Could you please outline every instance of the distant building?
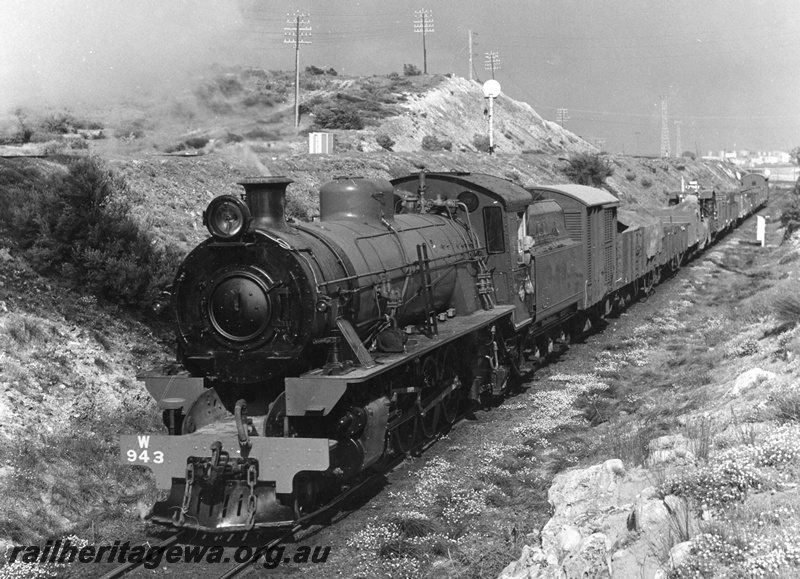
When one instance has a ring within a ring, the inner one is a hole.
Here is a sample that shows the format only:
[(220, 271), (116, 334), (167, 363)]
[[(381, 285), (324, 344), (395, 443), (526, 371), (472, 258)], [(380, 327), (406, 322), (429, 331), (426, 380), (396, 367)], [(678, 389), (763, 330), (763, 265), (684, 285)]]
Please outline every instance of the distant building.
[(708, 155), (701, 157), (706, 160), (725, 160), (740, 166), (751, 167), (765, 165), (783, 165), (790, 164), (793, 158), (788, 152), (778, 151), (720, 150), (721, 151), (708, 151)]

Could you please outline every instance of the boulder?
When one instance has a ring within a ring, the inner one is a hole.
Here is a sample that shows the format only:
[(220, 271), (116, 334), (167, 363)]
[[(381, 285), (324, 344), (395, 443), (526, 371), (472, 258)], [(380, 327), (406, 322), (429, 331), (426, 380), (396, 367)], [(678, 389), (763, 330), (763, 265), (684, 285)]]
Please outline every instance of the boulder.
[(665, 464), (688, 465), (692, 465), (696, 464), (695, 453), (691, 450), (696, 443), (681, 434), (664, 436), (651, 440), (649, 444), (649, 449), (648, 466), (652, 467)]
[(674, 569), (678, 567), (686, 561), (691, 552), (692, 541), (684, 541), (673, 546), (670, 550), (670, 566)]
[(561, 565), (562, 576), (572, 579), (611, 579), (611, 561), (607, 536), (601, 533), (595, 533), (582, 540), (575, 551), (566, 555)]
[(733, 398), (741, 395), (764, 382), (775, 378), (775, 373), (757, 368), (753, 368), (738, 376), (735, 380), (732, 387), (727, 391), (726, 396)]
[(498, 579), (560, 579), (559, 570), (557, 567), (549, 565), (544, 551), (540, 548), (531, 547), (526, 545), (523, 548), (522, 554), (518, 560), (511, 563), (502, 571)]
[[(583, 469), (575, 469), (557, 474), (547, 496), (555, 512), (541, 532), (541, 547), (525, 547), (521, 558), (504, 569), (500, 579), (654, 579), (665, 564), (668, 556), (677, 561), (686, 554), (685, 548), (672, 545), (697, 529), (697, 521), (684, 500), (671, 495), (662, 498), (651, 484), (647, 472), (641, 469), (626, 469), (621, 461), (615, 459)], [(684, 447), (691, 441), (681, 436), (654, 440), (651, 448), (664, 450)]]

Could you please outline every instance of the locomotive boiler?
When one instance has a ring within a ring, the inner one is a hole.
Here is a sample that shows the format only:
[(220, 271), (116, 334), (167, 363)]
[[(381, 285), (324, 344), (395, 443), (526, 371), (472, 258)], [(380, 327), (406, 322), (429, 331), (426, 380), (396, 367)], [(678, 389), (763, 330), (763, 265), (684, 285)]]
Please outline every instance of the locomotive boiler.
[[(178, 270), (173, 289), (173, 304), (177, 313), (178, 359), (193, 375), (201, 375), (221, 385), (248, 385), (316, 367), (331, 349), (325, 339), (336, 333), (358, 336), (361, 342), (379, 340), (382, 332), (421, 321), (425, 310), (445, 310), (453, 300), (458, 266), (470, 260), (477, 247), (467, 231), (456, 221), (436, 214), (411, 213), (396, 215), (393, 188), (388, 181), (341, 178), (321, 187), (319, 222), (287, 224), (284, 217), (286, 187), (292, 181), (280, 177), (243, 180), (246, 203), (230, 195), (216, 198), (204, 216), (213, 236), (190, 253)], [(423, 260), (437, 281), (424, 296), (420, 276), (411, 275), (411, 264), (418, 259), (418, 247), (424, 250)], [(475, 309), (462, 298), (456, 307)]]

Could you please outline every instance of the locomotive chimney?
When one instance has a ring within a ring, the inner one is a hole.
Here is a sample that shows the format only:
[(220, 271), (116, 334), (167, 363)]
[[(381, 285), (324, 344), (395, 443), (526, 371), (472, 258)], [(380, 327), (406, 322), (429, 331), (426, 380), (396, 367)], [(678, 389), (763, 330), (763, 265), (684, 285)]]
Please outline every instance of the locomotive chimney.
[(238, 184), (245, 188), (245, 200), (253, 218), (253, 226), (257, 229), (287, 232), (291, 231), (285, 220), (286, 192), (287, 186), (294, 181), (284, 176), (262, 176), (242, 180)]

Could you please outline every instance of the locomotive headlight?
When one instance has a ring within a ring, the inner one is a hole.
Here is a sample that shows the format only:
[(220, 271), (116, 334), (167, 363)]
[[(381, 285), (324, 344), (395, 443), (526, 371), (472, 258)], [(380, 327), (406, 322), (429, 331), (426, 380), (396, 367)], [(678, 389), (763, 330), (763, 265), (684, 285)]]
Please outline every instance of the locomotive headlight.
[(212, 200), (203, 214), (203, 223), (213, 237), (223, 240), (233, 239), (246, 232), (249, 227), (252, 217), (248, 207), (242, 200), (231, 195), (223, 195)]

